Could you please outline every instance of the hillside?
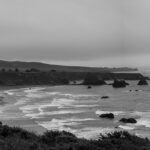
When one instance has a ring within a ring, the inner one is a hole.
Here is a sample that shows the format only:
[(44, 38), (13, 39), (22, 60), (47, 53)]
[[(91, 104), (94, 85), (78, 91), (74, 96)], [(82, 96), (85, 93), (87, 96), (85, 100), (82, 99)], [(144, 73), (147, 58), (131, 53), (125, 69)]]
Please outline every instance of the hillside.
[(19, 68), (20, 70), (24, 70), (34, 68), (38, 69), (42, 71), (48, 71), (53, 70), (69, 72), (115, 72), (119, 71), (117, 72), (132, 71), (137, 71), (137, 69), (135, 68), (130, 68), (126, 67), (120, 68), (114, 68), (98, 67), (87, 67), (75, 66), (71, 66), (55, 65), (49, 64), (38, 62), (30, 62), (14, 61), (6, 61), (0, 60), (0, 69), (4, 68), (7, 69), (12, 69)]
[[(11, 71), (6, 72), (0, 71), (0, 86), (8, 86), (13, 85), (11, 86), (20, 85), (68, 85), (70, 81), (84, 80), (87, 74), (86, 72), (21, 72)], [(145, 77), (142, 74), (138, 73), (99, 73), (92, 73), (95, 75), (100, 79), (107, 80), (121, 79), (128, 80), (139, 80)]]

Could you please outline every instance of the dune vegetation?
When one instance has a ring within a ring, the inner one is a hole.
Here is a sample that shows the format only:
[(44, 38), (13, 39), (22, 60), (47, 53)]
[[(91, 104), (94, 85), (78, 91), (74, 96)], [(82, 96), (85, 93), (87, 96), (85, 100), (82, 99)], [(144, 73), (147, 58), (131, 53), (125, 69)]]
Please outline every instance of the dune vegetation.
[(141, 138), (134, 135), (132, 135), (125, 131), (116, 132), (107, 134), (108, 135), (100, 135), (98, 140), (89, 140), (78, 138), (74, 135), (71, 133), (64, 131), (58, 132), (60, 131), (48, 131), (46, 132), (42, 135), (38, 135), (32, 132), (29, 132), (23, 129), (16, 127), (10, 127), (6, 125), (1, 124), (0, 127), (0, 150), (149, 150), (150, 148), (150, 141), (146, 138)]

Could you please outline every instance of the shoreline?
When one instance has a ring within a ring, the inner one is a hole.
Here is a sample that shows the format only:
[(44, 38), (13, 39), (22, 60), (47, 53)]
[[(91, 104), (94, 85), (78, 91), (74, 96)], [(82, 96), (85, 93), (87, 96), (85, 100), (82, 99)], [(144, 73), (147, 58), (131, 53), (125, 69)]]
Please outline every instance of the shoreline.
[[(33, 132), (37, 134), (42, 134), (47, 131), (47, 129), (41, 126), (35, 122), (33, 122), (35, 121), (31, 119), (24, 116), (26, 118), (17, 118), (7, 119), (1, 118), (1, 120), (0, 120), (2, 123), (11, 127), (20, 127), (27, 130), (28, 131)], [(3, 92), (11, 90), (24, 89), (32, 88), (41, 87), (45, 87), (45, 85), (41, 86), (37, 86), (34, 85), (30, 86), (0, 86), (0, 91)], [(17, 101), (17, 99), (15, 99), (15, 101), (6, 102), (4, 99), (4, 103), (5, 102), (7, 103), (3, 105), (0, 105), (0, 107), (5, 107), (5, 106), (9, 107), (9, 105), (12, 105), (16, 103)], [(22, 110), (19, 110), (19, 106), (16, 111), (18, 112)], [(3, 110), (2, 112), (2, 113), (6, 113), (4, 112), (3, 111), (6, 111), (4, 110)], [(5, 97), (3, 98), (5, 99)]]
[[(88, 86), (86, 85), (82, 84), (78, 83), (80, 84), (46, 84), (40, 85), (42, 84), (36, 85), (32, 84), (34, 85), (0, 85), (0, 91), (3, 90), (4, 90), (19, 89), (37, 87), (47, 87), (62, 86)], [(139, 81), (139, 79), (134, 79), (136, 80), (124, 80), (130, 82), (135, 81)], [(115, 81), (111, 79), (109, 80), (104, 80), (107, 82), (111, 82)], [(92, 85), (95, 86), (106, 86), (104, 85)], [(106, 85), (111, 85), (109, 83), (107, 84), (106, 82)], [(150, 79), (145, 79), (149, 81)]]
[[(41, 134), (48, 130), (48, 129), (45, 128), (36, 123), (36, 119), (31, 119), (27, 117), (22, 117), (24, 118), (20, 118), (14, 119), (13, 118), (10, 120), (4, 119), (1, 121), (5, 124), (6, 124), (10, 126), (18, 126), (28, 130), (28, 131), (32, 131), (36, 133)], [(28, 91), (30, 92), (30, 88), (30, 87), (32, 92), (32, 87), (34, 92), (34, 88), (42, 87), (46, 88), (49, 87), (53, 87), (54, 85), (52, 86), (53, 85), (49, 86), (45, 85), (39, 86), (39, 85), (37, 86), (33, 85), (31, 86), (11, 86), (3, 87), (5, 86), (0, 86), (0, 90), (4, 91), (7, 90), (5, 91), (10, 90), (12, 90), (13, 93), (13, 89), (21, 89), (26, 90), (24, 89), (29, 89)], [(75, 85), (55, 85), (56, 86), (66, 86), (67, 89), (71, 89), (70, 88), (69, 86), (75, 87), (73, 86)], [(105, 89), (101, 86), (97, 86), (96, 85), (96, 89), (99, 89), (99, 87), (102, 89)], [(113, 91), (113, 88), (106, 86), (105, 86), (106, 88), (110, 89), (110, 88), (112, 89)], [(14, 103), (18, 102), (17, 101), (17, 98), (16, 100), (14, 99), (15, 100)], [(34, 94), (41, 94), (37, 92), (37, 93)], [(79, 87), (75, 88), (76, 89), (78, 89), (78, 88)], [(115, 91), (119, 91), (117, 90), (119, 89), (115, 90)], [(83, 89), (82, 85), (81, 88)], [(132, 95), (132, 92), (128, 92), (131, 93)], [(22, 110), (17, 111), (19, 112)], [(18, 92), (18, 91), (19, 90), (15, 91)], [(35, 111), (31, 112), (34, 113), (34, 112)], [(79, 86), (81, 85), (76, 85)], [(24, 93), (23, 96), (24, 98)], [(63, 89), (62, 87), (61, 89)], [(86, 89), (85, 87), (84, 89)], [(105, 101), (107, 101), (106, 99)], [(57, 91), (57, 88), (56, 89)], [(80, 87), (79, 89), (80, 90)], [(111, 99), (111, 96), (110, 97)]]

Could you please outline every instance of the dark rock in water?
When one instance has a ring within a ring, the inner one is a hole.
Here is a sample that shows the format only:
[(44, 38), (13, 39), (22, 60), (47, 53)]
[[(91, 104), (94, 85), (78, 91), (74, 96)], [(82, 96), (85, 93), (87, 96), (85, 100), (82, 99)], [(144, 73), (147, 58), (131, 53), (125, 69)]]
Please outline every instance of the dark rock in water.
[(134, 124), (138, 122), (133, 118), (123, 118), (119, 121), (125, 123), (133, 123)]
[(89, 89), (90, 89), (93, 87), (91, 86), (86, 87)]
[(102, 114), (98, 117), (102, 118), (113, 119), (114, 119), (114, 114), (110, 113), (106, 114)]
[(102, 96), (101, 99), (108, 99), (110, 97), (108, 96)]
[(109, 85), (113, 85), (113, 83), (108, 83), (110, 84), (106, 84)]
[(130, 84), (128, 83), (123, 80), (114, 80), (114, 83), (111, 85), (115, 88), (122, 88), (127, 86), (128, 85)]
[(82, 84), (85, 85), (105, 85), (106, 83), (104, 80), (100, 79), (95, 75), (91, 73), (87, 74)]
[(138, 85), (148, 85), (148, 83), (145, 79), (141, 79), (138, 83)]

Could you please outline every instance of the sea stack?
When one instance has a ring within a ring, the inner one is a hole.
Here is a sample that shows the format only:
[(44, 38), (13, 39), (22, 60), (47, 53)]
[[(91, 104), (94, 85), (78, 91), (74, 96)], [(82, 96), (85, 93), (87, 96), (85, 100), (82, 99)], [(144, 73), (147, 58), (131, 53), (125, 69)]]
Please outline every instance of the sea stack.
[(134, 124), (138, 122), (133, 118), (122, 118), (120, 121), (120, 122), (125, 123), (130, 123)]
[(87, 88), (90, 89), (93, 87), (89, 85)]
[(130, 85), (128, 83), (123, 80), (114, 80), (114, 83), (111, 85), (115, 88), (123, 88), (127, 86), (128, 85)]
[(96, 85), (104, 85), (107, 83), (103, 80), (98, 78), (97, 75), (96, 75), (92, 73), (88, 73), (85, 78), (82, 84), (85, 85), (91, 85), (89, 86)]
[(103, 118), (110, 119), (114, 119), (114, 114), (112, 113), (108, 113), (106, 114), (102, 114), (98, 117)]
[(141, 79), (138, 83), (138, 85), (148, 85), (148, 83), (145, 79)]

